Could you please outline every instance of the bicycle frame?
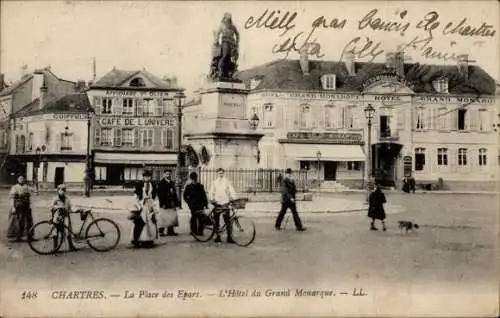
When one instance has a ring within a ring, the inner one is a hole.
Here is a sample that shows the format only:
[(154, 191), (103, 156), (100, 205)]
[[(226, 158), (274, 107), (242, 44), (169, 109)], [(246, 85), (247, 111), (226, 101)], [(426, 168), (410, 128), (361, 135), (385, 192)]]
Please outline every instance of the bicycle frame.
[[(63, 221), (62, 225), (65, 229), (72, 237), (77, 238), (83, 238), (83, 233), (86, 228), (86, 226), (95, 220), (95, 219), (91, 211), (87, 211), (85, 217), (82, 222), (79, 230), (78, 233), (73, 232)], [(79, 212), (71, 212), (66, 216), (64, 216), (69, 218), (71, 214), (80, 214), (80, 216), (82, 212), (78, 211)], [(86, 221), (90, 219), (90, 223)]]
[[(238, 210), (233, 207), (230, 207), (226, 208), (218, 208), (220, 209), (215, 208), (211, 211), (210, 216), (210, 217), (215, 225), (215, 223), (214, 219), (215, 219), (214, 213), (220, 213), (222, 216), (227, 211), (229, 214), (229, 221), (231, 225), (234, 221), (234, 220), (237, 215), (237, 211)], [(221, 226), (219, 221), (219, 229), (215, 232), (218, 233), (223, 233), (226, 229), (226, 224), (224, 221), (222, 226)], [(221, 211), (219, 212), (215, 212), (216, 210)]]

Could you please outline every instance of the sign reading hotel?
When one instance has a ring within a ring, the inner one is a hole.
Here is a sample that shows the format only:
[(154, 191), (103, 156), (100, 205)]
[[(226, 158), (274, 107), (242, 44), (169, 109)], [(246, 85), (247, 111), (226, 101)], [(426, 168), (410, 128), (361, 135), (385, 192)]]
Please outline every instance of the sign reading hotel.
[(176, 125), (175, 119), (165, 118), (133, 118), (111, 117), (105, 117), (99, 119), (99, 125), (103, 127), (110, 126), (134, 126), (155, 127), (172, 127)]

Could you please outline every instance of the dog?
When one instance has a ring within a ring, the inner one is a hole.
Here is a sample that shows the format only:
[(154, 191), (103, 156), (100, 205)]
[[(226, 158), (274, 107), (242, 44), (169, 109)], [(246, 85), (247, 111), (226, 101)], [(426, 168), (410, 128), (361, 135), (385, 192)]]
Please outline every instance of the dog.
[(401, 232), (403, 232), (404, 229), (406, 234), (409, 230), (413, 231), (413, 229), (418, 229), (419, 227), (419, 225), (410, 221), (398, 221), (399, 227)]

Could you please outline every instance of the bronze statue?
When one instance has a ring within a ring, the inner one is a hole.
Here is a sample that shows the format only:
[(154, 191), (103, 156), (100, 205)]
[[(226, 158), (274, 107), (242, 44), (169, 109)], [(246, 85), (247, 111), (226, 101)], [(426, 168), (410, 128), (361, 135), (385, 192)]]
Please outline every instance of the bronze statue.
[(214, 41), (212, 47), (212, 59), (210, 73), (209, 77), (213, 80), (224, 81), (234, 81), (233, 76), (237, 69), (237, 64), (239, 53), (239, 34), (236, 28), (232, 22), (232, 18), (230, 13), (225, 13), (218, 30), (214, 34)]

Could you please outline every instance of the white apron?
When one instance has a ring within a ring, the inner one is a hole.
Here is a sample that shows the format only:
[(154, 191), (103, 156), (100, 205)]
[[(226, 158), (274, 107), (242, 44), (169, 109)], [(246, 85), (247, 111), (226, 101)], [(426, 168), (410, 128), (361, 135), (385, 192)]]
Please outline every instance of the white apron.
[[(158, 226), (153, 223), (153, 215), (158, 220), (158, 202), (152, 199), (151, 198), (151, 189), (148, 194), (144, 193), (144, 199), (138, 202), (141, 209), (140, 215), (145, 223), (143, 228), (139, 237), (139, 242), (147, 242), (156, 241), (158, 238)], [(131, 240), (133, 240), (134, 227), (132, 227), (131, 234)]]

